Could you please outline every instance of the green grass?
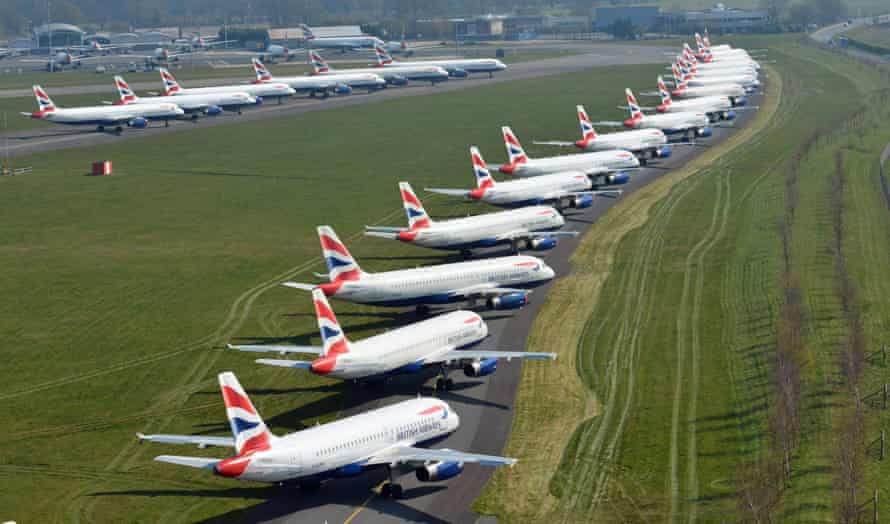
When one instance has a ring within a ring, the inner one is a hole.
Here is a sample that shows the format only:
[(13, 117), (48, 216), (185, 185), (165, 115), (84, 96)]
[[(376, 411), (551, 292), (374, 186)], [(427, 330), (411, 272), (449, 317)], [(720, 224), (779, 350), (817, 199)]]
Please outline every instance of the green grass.
[[(198, 472), (152, 462), (151, 457), (164, 452), (225, 454), (219, 450), (200, 451), (134, 444), (135, 432), (227, 433), (214, 375), (223, 369), (236, 371), (274, 431), (281, 433), (336, 416), (341, 407), (362, 401), (350, 388), (304, 374), (253, 365), (251, 356), (222, 351), (218, 346), (232, 340), (318, 342), (308, 295), (278, 286), (285, 279), (311, 280), (322, 265), (314, 227), (323, 222), (334, 226), (366, 269), (373, 271), (405, 266), (402, 256), (415, 256), (409, 264), (434, 263), (442, 256), (378, 240), (353, 238), (368, 223), (400, 224), (404, 220), (395, 185), (400, 179), (423, 185), (469, 186), (472, 182), (467, 147), (477, 143), (492, 163), (505, 156), (497, 127), (507, 115), (522, 139), (570, 138), (578, 134), (573, 105), (584, 102), (592, 113), (612, 118), (617, 94), (623, 85), (648, 85), (659, 66), (632, 66), (494, 85), (460, 92), (410, 98), (210, 129), (202, 129), (24, 159), (34, 174), (0, 180), (0, 264), (3, 270), (0, 332), (9, 343), (2, 348), (3, 457), (0, 461), (0, 501), (5, 517), (22, 521), (192, 521), (217, 516), (237, 517), (240, 510), (262, 502), (269, 492), (262, 486), (227, 482)], [(393, 325), (386, 311), (340, 303), (334, 305), (351, 337), (360, 338)], [(465, 213), (469, 208), (448, 199), (423, 199), (434, 216)], [(114, 177), (84, 177), (91, 161), (102, 158), (114, 161)], [(601, 89), (590, 91), (587, 78), (601, 78)]]
[(861, 26), (845, 33), (844, 36), (851, 38), (870, 46), (884, 50), (890, 54), (890, 25), (881, 25), (879, 26)]

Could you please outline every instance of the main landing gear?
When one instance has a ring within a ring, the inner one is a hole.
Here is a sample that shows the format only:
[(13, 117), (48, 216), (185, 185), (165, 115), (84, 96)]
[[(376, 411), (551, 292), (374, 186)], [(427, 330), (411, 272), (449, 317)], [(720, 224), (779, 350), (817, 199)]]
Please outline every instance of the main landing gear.
[(380, 495), (386, 498), (393, 499), (398, 499), (402, 497), (403, 493), (403, 489), (401, 485), (394, 482), (393, 477), (392, 468), (387, 465), (387, 472), (390, 479), (382, 485), (380, 491)]
[(453, 389), (454, 385), (454, 381), (448, 377), (448, 370), (444, 364), (440, 366), (440, 373), (436, 380), (436, 391), (447, 391)]

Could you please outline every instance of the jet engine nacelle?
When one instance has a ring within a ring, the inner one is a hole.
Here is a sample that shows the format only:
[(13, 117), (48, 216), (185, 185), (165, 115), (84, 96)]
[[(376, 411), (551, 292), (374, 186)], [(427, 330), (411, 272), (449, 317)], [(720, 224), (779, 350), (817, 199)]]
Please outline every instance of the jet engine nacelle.
[(656, 156), (660, 158), (667, 158), (671, 156), (672, 154), (672, 149), (669, 145), (665, 145), (660, 148), (656, 150)]
[(733, 120), (735, 119), (737, 115), (735, 111), (730, 110), (723, 113), (723, 118), (726, 120)]
[(334, 471), (334, 477), (351, 477), (360, 475), (363, 471), (362, 465), (353, 463), (345, 465), (339, 468)]
[(712, 136), (713, 132), (712, 128), (710, 127), (702, 127), (697, 130), (697, 135), (700, 137), (708, 137)]
[(212, 105), (207, 108), (205, 112), (208, 116), (216, 116), (222, 113), (223, 112), (223, 108), (219, 106), (215, 105)]
[(136, 117), (129, 123), (130, 127), (141, 129), (148, 127), (148, 120), (143, 117)]
[(261, 105), (263, 104), (263, 100), (262, 97), (258, 96), (256, 96), (255, 99), (255, 105)]
[(557, 245), (557, 240), (552, 237), (542, 237), (540, 238), (535, 238), (530, 240), (528, 244), (531, 249), (537, 251), (541, 251), (553, 249)]
[(352, 87), (346, 84), (339, 84), (335, 87), (334, 92), (339, 95), (347, 95), (352, 93)]
[(416, 478), (422, 482), (431, 482), (444, 480), (455, 477), (462, 473), (463, 469), (463, 464), (456, 462), (433, 462), (416, 470)]
[(735, 97), (732, 101), (733, 105), (736, 106), (744, 106), (748, 103), (747, 97), (743, 96), (739, 96), (741, 97)]
[(579, 195), (572, 198), (570, 202), (570, 206), (577, 209), (583, 209), (588, 208), (592, 206), (594, 200), (592, 195)]
[(613, 185), (619, 185), (626, 184), (630, 179), (630, 175), (624, 172), (619, 172), (610, 174), (606, 178), (608, 184)]
[(465, 365), (463, 369), (465, 376), (470, 377), (480, 377), (492, 374), (496, 371), (498, 361), (494, 358), (489, 358), (491, 359), (477, 360)]
[(518, 292), (514, 293), (511, 293), (488, 299), (487, 304), (490, 309), (499, 310), (519, 309), (527, 303), (527, 296), (525, 293)]
[(469, 76), (469, 74), (466, 70), (460, 69), (454, 69), (449, 72), (450, 76), (457, 78), (465, 78)]
[(402, 86), (407, 85), (408, 81), (407, 77), (401, 76), (396, 76), (389, 79), (389, 83), (392, 85), (398, 86)]

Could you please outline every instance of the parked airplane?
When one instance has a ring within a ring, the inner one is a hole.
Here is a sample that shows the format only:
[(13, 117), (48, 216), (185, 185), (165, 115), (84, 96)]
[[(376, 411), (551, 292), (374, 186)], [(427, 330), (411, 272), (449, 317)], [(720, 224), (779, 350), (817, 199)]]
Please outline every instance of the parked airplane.
[(701, 75), (692, 73), (687, 69), (675, 63), (672, 70), (675, 77), (681, 77), (690, 86), (696, 87), (701, 86), (708, 86), (726, 84), (737, 84), (742, 86), (748, 92), (753, 92), (760, 84), (759, 80), (752, 75), (729, 73), (731, 74), (721, 74), (723, 73)]
[(488, 73), (489, 77), (493, 77), (493, 73), (505, 70), (507, 66), (499, 60), (490, 58), (474, 59), (431, 59), (419, 61), (394, 61), (390, 54), (380, 46), (375, 46), (375, 53), (378, 67), (405, 67), (428, 66), (437, 66), (445, 69), (451, 77), (466, 78), (472, 73)]
[(760, 65), (757, 61), (750, 57), (738, 56), (729, 56), (724, 59), (715, 59), (714, 55), (708, 55), (708, 60), (706, 61), (690, 48), (689, 44), (683, 43), (683, 54), (684, 58), (700, 67), (716, 69), (735, 68), (747, 68), (759, 71)]
[(225, 372), (217, 375), (233, 437), (191, 435), (137, 435), (139, 440), (167, 444), (188, 444), (200, 447), (217, 446), (234, 448), (235, 455), (224, 459), (165, 455), (155, 457), (156, 461), (206, 470), (223, 477), (252, 481), (278, 483), (293, 481), (306, 488), (314, 487), (329, 479), (357, 476), (371, 469), (386, 469), (390, 480), (380, 491), (385, 497), (398, 498), (404, 493), (400, 485), (393, 482), (394, 470), (413, 470), (418, 480), (425, 482), (445, 480), (459, 475), (467, 463), (491, 466), (514, 465), (516, 459), (469, 453), (446, 449), (439, 450), (417, 447), (415, 445), (441, 439), (459, 428), (459, 417), (446, 402), (434, 398), (419, 397), (282, 436), (272, 435), (233, 372)]
[[(589, 177), (580, 171), (569, 171), (496, 183), (491, 175), (479, 150), (474, 145), (470, 150), (477, 187), (471, 190), (453, 189), (425, 188), (426, 192), (462, 197), (506, 208), (535, 205), (550, 204), (561, 210), (568, 208), (582, 209), (592, 206), (594, 195), (621, 193), (615, 190), (591, 191), (592, 183)], [(607, 184), (618, 185), (626, 183), (630, 178), (626, 173), (614, 173), (607, 176)]]
[(263, 98), (277, 98), (280, 104), (281, 98), (294, 95), (297, 91), (283, 82), (273, 82), (254, 84), (231, 85), (194, 88), (182, 88), (172, 74), (166, 68), (159, 68), (159, 70), (164, 88), (163, 95), (168, 96), (177, 96), (227, 92), (244, 92), (256, 98), (257, 103), (262, 103)]
[(740, 62), (717, 62), (705, 63), (698, 61), (691, 51), (686, 51), (681, 55), (677, 56), (675, 61), (684, 66), (694, 73), (701, 72), (745, 74), (756, 76), (760, 75), (758, 70), (752, 63)]
[(98, 60), (104, 58), (101, 56), (94, 56), (87, 54), (80, 54), (76, 55), (66, 49), (52, 52), (48, 59), (40, 59), (36, 58), (32, 59), (22, 59), (21, 62), (26, 63), (41, 63), (45, 64), (46, 70), (50, 72), (58, 71), (62, 71), (65, 67), (69, 66), (75, 69), (78, 68), (85, 62)]
[(466, 258), (471, 255), (471, 249), (509, 244), (515, 253), (526, 248), (537, 251), (549, 250), (556, 246), (558, 236), (577, 236), (575, 231), (562, 232), (558, 231), (566, 222), (556, 209), (546, 206), (536, 206), (434, 222), (424, 209), (420, 200), (407, 182), (399, 182), (400, 193), (409, 224), (408, 228), (398, 227), (366, 226), (366, 235), (399, 241), (423, 247), (446, 250), (459, 250)]
[(488, 309), (519, 309), (527, 303), (529, 292), (526, 288), (538, 286), (552, 279), (556, 273), (540, 259), (528, 256), (511, 256), (376, 273), (367, 273), (361, 270), (344, 245), (329, 226), (319, 226), (318, 233), (329, 274), (329, 282), (316, 285), (288, 282), (283, 286), (305, 290), (321, 289), (326, 295), (358, 303), (392, 307), (416, 305), (422, 313), (431, 305), (482, 301)]
[(660, 75), (657, 78), (657, 84), (658, 90), (661, 100), (661, 104), (655, 108), (659, 113), (694, 112), (703, 112), (707, 114), (712, 122), (719, 119), (728, 120), (732, 120), (737, 116), (732, 103), (728, 96), (722, 95), (707, 96), (680, 101), (673, 101), (671, 94), (668, 88)]
[(580, 171), (593, 178), (596, 185), (606, 185), (606, 182), (599, 182), (604, 176), (618, 171), (638, 168), (640, 163), (636, 156), (628, 150), (619, 149), (532, 159), (523, 149), (518, 139), (509, 127), (503, 126), (502, 131), (509, 160), (509, 164), (499, 166), (499, 171), (521, 177), (536, 176), (566, 171)]
[(287, 45), (271, 44), (263, 52), (259, 54), (259, 59), (264, 62), (274, 63), (278, 60), (290, 61), (299, 55), (303, 54), (302, 50), (296, 50), (290, 49)]
[(725, 96), (729, 97), (734, 106), (743, 106), (747, 104), (746, 89), (737, 84), (723, 84), (707, 86), (690, 86), (680, 77), (674, 76), (675, 87), (671, 92), (672, 96), (678, 98), (685, 99), (715, 96)]
[(24, 112), (20, 114), (28, 117), (58, 124), (77, 125), (91, 125), (96, 126), (98, 131), (103, 132), (106, 126), (114, 126), (117, 132), (121, 132), (124, 125), (135, 128), (147, 128), (149, 120), (163, 120), (167, 122), (184, 114), (183, 110), (175, 104), (169, 103), (160, 103), (131, 106), (93, 106), (74, 108), (62, 108), (55, 105), (43, 89), (38, 85), (34, 85), (33, 89), (38, 105), (38, 111), (31, 113)]
[(336, 71), (330, 68), (326, 61), (314, 50), (310, 50), (309, 55), (314, 75), (337, 75), (345, 73), (354, 74), (377, 74), (393, 85), (405, 85), (409, 80), (422, 81), (428, 81), (433, 84), (449, 79), (449, 73), (439, 66), (405, 66), (382, 68), (353, 68)]
[(214, 116), (226, 111), (235, 111), (240, 114), (244, 106), (256, 105), (256, 98), (244, 92), (215, 92), (191, 95), (173, 96), (165, 96), (142, 98), (138, 97), (121, 76), (115, 76), (114, 81), (120, 97), (115, 105), (170, 103), (176, 104), (186, 113), (191, 114), (193, 119), (197, 118), (199, 113)]
[(337, 49), (343, 52), (361, 49), (372, 48), (385, 45), (383, 41), (377, 37), (368, 35), (348, 36), (316, 37), (309, 26), (303, 24), (299, 26), (303, 32), (303, 36), (307, 44), (306, 46), (321, 49)]
[(257, 79), (255, 83), (276, 82), (287, 84), (298, 92), (308, 92), (312, 97), (319, 95), (326, 98), (330, 93), (345, 94), (351, 93), (354, 87), (366, 89), (370, 92), (383, 88), (386, 84), (385, 80), (376, 74), (352, 74), (346, 73), (339, 75), (302, 76), (280, 77), (274, 77), (261, 61), (254, 57), (252, 63)]
[(482, 341), (488, 334), (488, 326), (478, 314), (465, 310), (455, 311), (385, 332), (357, 342), (348, 340), (324, 294), (319, 288), (312, 291), (317, 322), (323, 346), (251, 345), (228, 345), (230, 349), (251, 352), (272, 352), (284, 355), (293, 353), (314, 354), (318, 357), (311, 361), (280, 359), (257, 359), (256, 363), (292, 369), (304, 369), (316, 374), (344, 380), (378, 380), (401, 374), (415, 373), (429, 367), (438, 368), (437, 391), (453, 388), (453, 380), (448, 376), (451, 369), (462, 369), (466, 377), (481, 377), (495, 373), (499, 359), (555, 360), (557, 354), (465, 349)]
[(540, 145), (552, 145), (566, 147), (575, 147), (587, 151), (599, 151), (626, 150), (635, 153), (642, 164), (653, 158), (665, 158), (671, 156), (672, 152), (671, 146), (667, 144), (667, 139), (664, 133), (657, 129), (635, 130), (598, 135), (584, 107), (579, 104), (576, 108), (578, 115), (582, 138), (573, 142), (563, 141), (535, 141), (534, 143)]
[(688, 138), (697, 137), (709, 137), (713, 133), (708, 116), (702, 111), (692, 111), (651, 115), (644, 115), (631, 90), (625, 89), (626, 97), (631, 118), (622, 122), (604, 121), (597, 124), (618, 127), (622, 126), (634, 129), (660, 129), (666, 134), (685, 134)]

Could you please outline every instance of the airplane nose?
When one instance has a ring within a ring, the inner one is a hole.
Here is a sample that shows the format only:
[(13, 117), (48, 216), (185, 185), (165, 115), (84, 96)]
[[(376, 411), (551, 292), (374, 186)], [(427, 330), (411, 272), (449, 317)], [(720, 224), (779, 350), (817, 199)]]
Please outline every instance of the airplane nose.
[(545, 264), (544, 267), (544, 273), (546, 277), (546, 279), (553, 279), (555, 276), (555, 271), (549, 266)]

